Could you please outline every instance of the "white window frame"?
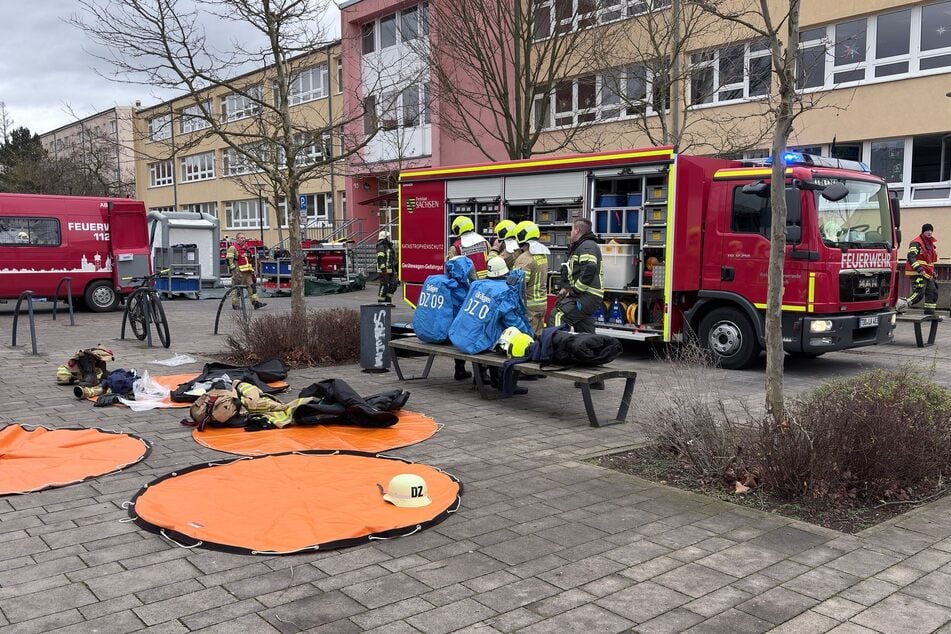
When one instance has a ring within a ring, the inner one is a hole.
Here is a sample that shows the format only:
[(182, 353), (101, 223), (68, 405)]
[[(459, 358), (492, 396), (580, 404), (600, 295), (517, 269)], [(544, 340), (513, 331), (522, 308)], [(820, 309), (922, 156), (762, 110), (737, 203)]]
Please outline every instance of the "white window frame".
[(305, 69), (295, 75), (291, 81), (289, 86), (288, 99), (289, 105), (295, 105), (327, 97), (329, 93), (329, 71), (327, 63), (321, 63), (316, 66)]
[[(258, 173), (262, 171), (258, 166), (248, 159), (246, 155), (231, 147), (222, 149), (222, 173), (223, 177), (235, 177), (254, 173)], [(248, 150), (253, 152), (253, 147)]]
[(210, 113), (211, 109), (211, 103), (206, 101), (203, 107), (195, 105), (184, 108), (180, 111), (180, 132), (184, 134), (198, 131), (209, 128), (211, 124), (205, 117), (203, 110)]
[(256, 115), (261, 111), (262, 87), (260, 83), (247, 88), (246, 94), (232, 93), (221, 97), (221, 106), (222, 120), (226, 122), (231, 122)]
[(200, 203), (188, 203), (182, 205), (182, 211), (197, 213), (203, 213), (212, 216), (217, 217), (217, 202), (202, 202)]
[(212, 179), (215, 178), (215, 151), (210, 151), (191, 155), (180, 158), (181, 178), (180, 182), (185, 183)]
[(172, 133), (172, 115), (170, 113), (150, 118), (148, 123), (149, 127), (149, 133), (151, 141), (158, 141), (170, 138)]
[(149, 187), (162, 187), (174, 184), (174, 168), (171, 160), (149, 163), (149, 174), (150, 182)]
[[(555, 13), (558, 0), (535, 0), (536, 6), (536, 15), (547, 9), (549, 18), (547, 28), (543, 30), (543, 35), (535, 39), (545, 39), (553, 35), (562, 35), (572, 30), (592, 27), (598, 24), (604, 24), (643, 15), (651, 12), (669, 9), (672, 5), (672, 0), (593, 0), (589, 2), (585, 0), (571, 0), (571, 18), (556, 19)], [(579, 13), (579, 5), (584, 3), (593, 5), (593, 9), (589, 12)]]
[[(751, 81), (751, 71), (753, 60), (768, 58), (771, 51), (767, 48), (753, 50), (753, 46), (762, 46), (762, 40), (754, 40), (701, 51), (695, 51), (690, 54), (691, 64), (688, 84), (691, 92), (690, 97), (690, 108), (700, 108), (717, 104), (736, 103), (767, 97), (768, 93), (763, 95), (752, 95), (750, 87)], [(741, 46), (743, 50), (742, 65), (743, 80), (727, 84), (722, 76), (721, 61), (726, 50)], [(712, 69), (713, 77), (713, 91), (708, 100), (698, 103), (694, 101), (693, 88), (693, 79), (694, 71)], [(728, 98), (724, 93), (737, 92), (741, 93), (739, 97)], [(699, 57), (703, 58), (695, 61)]]
[[(545, 93), (536, 94), (533, 100), (536, 125), (540, 114), (544, 119), (542, 129), (554, 129), (628, 119), (656, 114), (654, 92), (654, 72), (649, 64), (632, 64), (621, 67), (606, 70), (594, 75), (586, 75), (557, 82), (555, 87), (548, 93), (549, 105), (547, 112), (541, 112), (539, 108), (545, 97)], [(595, 103), (593, 107), (579, 108), (578, 102), (579, 92), (578, 79), (595, 77)], [(633, 97), (628, 92), (629, 88), (628, 79), (636, 74), (640, 68), (640, 74), (636, 76), (645, 82), (644, 109), (642, 113), (631, 101)], [(556, 111), (557, 103), (556, 97), (559, 86), (571, 81), (572, 93), (571, 111)], [(608, 74), (617, 74), (617, 83), (625, 92), (625, 96), (620, 98), (615, 102), (606, 100), (607, 90), (612, 84), (604, 77)], [(562, 119), (562, 123), (556, 123), (556, 119)]]
[(336, 60), (336, 85), (335, 94), (339, 94), (342, 92), (344, 83), (344, 66), (342, 57), (338, 57)]
[[(224, 201), (226, 229), (231, 230), (269, 228), (268, 202), (258, 198), (230, 201)], [(263, 206), (263, 213), (259, 213), (261, 203)], [(262, 228), (260, 221), (262, 215), (264, 223)]]
[[(361, 56), (377, 54), (384, 50), (404, 45), (428, 35), (429, 31), (428, 2), (423, 2), (397, 11), (390, 12), (371, 22), (364, 23), (361, 27), (360, 44)], [(394, 18), (395, 38), (394, 43), (384, 47), (382, 41), (381, 20), (390, 17)], [(404, 13), (416, 12), (416, 35), (411, 38), (404, 38), (402, 29)], [(364, 36), (370, 34), (372, 24), (373, 43), (372, 50), (364, 52)]]
[[(315, 205), (309, 204), (306, 213), (302, 217), (306, 226), (329, 226), (329, 213), (330, 205), (332, 205), (330, 192), (319, 192), (309, 194), (303, 193), (299, 195), (306, 196), (314, 201), (319, 198), (324, 201), (323, 210), (320, 214), (316, 212)], [(280, 227), (285, 229), (289, 227), (289, 222), (288, 218), (289, 214), (285, 198), (282, 197), (278, 204), (278, 216)], [(322, 225), (318, 223), (327, 223)]]

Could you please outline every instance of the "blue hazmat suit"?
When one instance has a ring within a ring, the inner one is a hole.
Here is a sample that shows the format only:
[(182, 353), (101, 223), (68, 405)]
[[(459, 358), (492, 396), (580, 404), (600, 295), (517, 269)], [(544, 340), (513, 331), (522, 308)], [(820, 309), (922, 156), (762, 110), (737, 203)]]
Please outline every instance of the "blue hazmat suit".
[(449, 340), (461, 351), (468, 354), (476, 354), (494, 348), (505, 328), (513, 326), (524, 333), (529, 334), (532, 330), (527, 320), (527, 313), (522, 294), (522, 286), (524, 282), (524, 272), (519, 270), (504, 278), (479, 280), (471, 285), (462, 307), (449, 329)]
[(474, 263), (467, 257), (455, 257), (445, 262), (445, 274), (428, 276), (423, 284), (414, 315), (413, 326), (416, 336), (422, 341), (429, 343), (446, 343), (449, 339), (449, 329), (469, 290), (471, 280), (474, 276)]

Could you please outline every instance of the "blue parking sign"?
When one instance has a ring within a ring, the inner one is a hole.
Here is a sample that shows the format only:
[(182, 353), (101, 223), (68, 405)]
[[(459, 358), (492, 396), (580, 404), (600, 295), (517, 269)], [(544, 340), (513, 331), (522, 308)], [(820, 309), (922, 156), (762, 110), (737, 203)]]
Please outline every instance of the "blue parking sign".
[(301, 210), (307, 210), (308, 206), (307, 201), (307, 196), (305, 195), (300, 195), (300, 199), (299, 208)]

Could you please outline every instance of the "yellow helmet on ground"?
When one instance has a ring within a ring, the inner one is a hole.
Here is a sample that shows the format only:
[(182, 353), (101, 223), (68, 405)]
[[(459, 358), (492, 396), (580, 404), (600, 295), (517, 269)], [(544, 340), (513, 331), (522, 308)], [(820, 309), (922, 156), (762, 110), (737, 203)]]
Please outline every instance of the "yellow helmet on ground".
[(451, 226), (453, 235), (460, 236), (464, 233), (474, 230), (474, 225), (472, 219), (462, 216), (454, 219)]
[(516, 223), (509, 219), (504, 219), (495, 224), (495, 231), (499, 240), (504, 240), (508, 238), (514, 237), (514, 231), (516, 227)]
[(386, 491), (382, 498), (398, 507), (405, 508), (419, 508), (431, 504), (426, 482), (421, 476), (409, 473), (395, 475), (390, 481)]
[(525, 220), (516, 225), (514, 237), (518, 244), (523, 244), (532, 239), (540, 239), (540, 229), (534, 222)]

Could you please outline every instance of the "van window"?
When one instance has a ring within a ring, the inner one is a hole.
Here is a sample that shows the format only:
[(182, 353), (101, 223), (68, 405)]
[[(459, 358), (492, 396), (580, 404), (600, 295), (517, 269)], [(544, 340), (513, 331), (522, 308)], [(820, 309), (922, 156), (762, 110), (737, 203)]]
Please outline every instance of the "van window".
[(61, 242), (60, 224), (58, 220), (53, 218), (5, 217), (0, 219), (0, 246), (59, 246)]
[[(733, 198), (730, 227), (732, 232), (739, 233), (755, 233), (769, 239), (771, 224), (771, 197), (744, 193), (741, 186), (736, 186), (733, 191)], [(797, 210), (801, 204), (801, 195), (798, 189), (787, 186), (786, 191), (787, 209), (790, 216), (796, 216), (793, 207)], [(786, 224), (791, 226), (801, 224), (790, 220)]]

